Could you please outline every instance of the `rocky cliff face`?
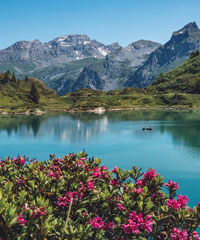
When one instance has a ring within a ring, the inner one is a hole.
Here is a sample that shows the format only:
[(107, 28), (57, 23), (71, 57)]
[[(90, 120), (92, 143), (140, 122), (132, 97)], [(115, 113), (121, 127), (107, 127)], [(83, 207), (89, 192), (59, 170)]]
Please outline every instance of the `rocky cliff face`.
[(52, 66), (57, 64), (61, 64), (90, 57), (99, 58), (103, 58), (113, 50), (115, 49), (115, 45), (111, 45), (107, 47), (103, 44), (95, 40), (91, 40), (88, 36), (84, 35), (67, 35), (67, 36), (56, 38), (53, 40), (43, 44), (39, 40), (35, 40), (31, 42), (25, 41), (20, 41), (5, 49), (0, 51), (0, 70), (4, 66), (12, 66), (13, 70), (17, 73), (26, 74), (30, 71), (35, 71), (41, 69), (45, 67)]
[(198, 27), (195, 22), (188, 24), (181, 29), (173, 33), (171, 39), (165, 44), (150, 54), (148, 58), (141, 67), (137, 69), (135, 73), (129, 79), (126, 84), (126, 86), (141, 87), (147, 86), (153, 82), (153, 81), (161, 72), (164, 73), (174, 68), (185, 61), (186, 58), (188, 58), (192, 51), (200, 49), (200, 31)]
[(149, 54), (160, 46), (162, 46), (158, 43), (156, 43), (149, 41), (141, 40), (126, 46), (128, 47), (122, 48), (123, 47), (118, 48), (116, 47), (114, 51), (106, 56), (105, 58), (100, 61), (95, 61), (91, 64), (85, 67), (78, 77), (75, 81), (73, 85), (69, 86), (68, 84), (63, 87), (62, 91), (66, 92), (71, 91), (75, 91), (81, 88), (86, 87), (93, 89), (98, 89), (107, 91), (115, 89), (123, 88), (126, 82), (129, 78), (134, 72), (137, 68), (139, 66), (145, 61)]
[(141, 40), (134, 42), (123, 48), (119, 48), (115, 51), (112, 52), (109, 56), (109, 58), (111, 58), (119, 62), (121, 62), (128, 61), (130, 66), (134, 67), (135, 68), (143, 64), (144, 61), (146, 60), (150, 53), (151, 53), (161, 46), (161, 44), (155, 42), (142, 40)]

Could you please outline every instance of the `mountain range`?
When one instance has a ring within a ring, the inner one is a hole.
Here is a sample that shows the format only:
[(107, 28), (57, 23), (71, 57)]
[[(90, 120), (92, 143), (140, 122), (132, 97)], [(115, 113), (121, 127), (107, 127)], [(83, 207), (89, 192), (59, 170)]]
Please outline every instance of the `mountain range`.
[(149, 85), (160, 73), (164, 73), (179, 65), (187, 59), (193, 51), (200, 49), (200, 31), (195, 22), (188, 24), (181, 29), (173, 33), (171, 39), (164, 45), (151, 41), (141, 40), (132, 43), (125, 47), (121, 47), (117, 42), (110, 45), (105, 45), (95, 40), (91, 40), (87, 35), (69, 35), (57, 38), (44, 44), (38, 40), (31, 41), (23, 41), (17, 42), (9, 47), (0, 51), (0, 72), (9, 70), (15, 73), (17, 77), (22, 78), (26, 75), (40, 79), (49, 87), (54, 89), (61, 95), (67, 92), (75, 91), (81, 88), (87, 88), (103, 90), (107, 91), (115, 89), (120, 89), (126, 87), (144, 87)]

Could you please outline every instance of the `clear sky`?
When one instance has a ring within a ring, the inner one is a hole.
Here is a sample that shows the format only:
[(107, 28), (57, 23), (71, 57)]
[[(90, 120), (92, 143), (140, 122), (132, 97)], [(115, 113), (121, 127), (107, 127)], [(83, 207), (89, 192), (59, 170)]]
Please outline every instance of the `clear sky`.
[(178, 30), (188, 23), (194, 21), (200, 26), (200, 0), (0, 0), (0, 49), (6, 48), (17, 41), (24, 40), (31, 40), (38, 39), (44, 42), (51, 40), (56, 37), (71, 34), (87, 34), (90, 38), (95, 39), (105, 44), (109, 44), (115, 42), (119, 42), (123, 47), (132, 42), (142, 39), (156, 41), (162, 43), (167, 42), (171, 36), (172, 32)]

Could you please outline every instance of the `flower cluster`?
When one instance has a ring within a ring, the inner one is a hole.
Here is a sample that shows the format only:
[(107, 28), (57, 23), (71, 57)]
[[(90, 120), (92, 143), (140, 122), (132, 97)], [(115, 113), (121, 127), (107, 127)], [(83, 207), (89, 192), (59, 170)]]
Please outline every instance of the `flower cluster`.
[(165, 185), (166, 186), (171, 190), (178, 190), (179, 188), (178, 183), (174, 182), (173, 183), (170, 179)]
[[(58, 179), (61, 177), (62, 173), (62, 172), (59, 166), (55, 165), (51, 165), (53, 166), (50, 166), (50, 170), (51, 170), (48, 175), (50, 177)], [(57, 161), (56, 162), (57, 164)]]
[(45, 206), (39, 208), (35, 206), (33, 208), (34, 210), (33, 211), (32, 218), (36, 218), (40, 216), (44, 216), (46, 214), (45, 207)]
[(171, 199), (173, 200), (169, 199), (167, 202), (167, 206), (170, 208), (172, 208), (176, 210), (180, 208), (185, 208), (187, 203), (189, 200), (185, 194), (184, 196), (178, 195), (177, 197), (177, 201), (176, 199)]
[(128, 224), (122, 224), (122, 228), (125, 233), (128, 234), (138, 234), (142, 231), (146, 231), (148, 233), (152, 232), (152, 226), (153, 222), (149, 215), (146, 215), (144, 219), (142, 213), (137, 214), (136, 211), (133, 211), (133, 212), (129, 214)]
[(172, 230), (172, 234), (171, 232), (170, 237), (173, 240), (189, 240), (187, 239), (192, 240), (199, 240), (200, 238), (198, 235), (198, 233), (194, 231), (190, 234), (188, 234), (188, 232), (184, 229), (185, 230), (181, 230), (179, 229), (174, 227)]
[(89, 224), (93, 227), (91, 228), (97, 229), (112, 230), (115, 226), (116, 225), (112, 222), (106, 223), (102, 220), (102, 218), (98, 216), (92, 219), (90, 219)]
[(156, 173), (155, 169), (151, 169), (153, 170), (148, 170), (144, 175), (144, 179), (148, 179), (153, 180), (155, 178), (156, 174)]
[(81, 200), (83, 196), (83, 193), (73, 192), (67, 192), (64, 197), (58, 198), (57, 203), (58, 206), (61, 207), (65, 207), (69, 202), (70, 204), (71, 200)]
[(27, 221), (24, 217), (24, 216), (25, 215), (21, 214), (17, 217), (18, 224), (21, 226), (25, 226), (25, 225)]
[(179, 239), (186, 240), (200, 240), (198, 233), (193, 231), (197, 228), (200, 222), (200, 203), (193, 209), (187, 206), (188, 202), (187, 196), (177, 195), (178, 184), (170, 180), (165, 185), (163, 179), (154, 169), (150, 169), (144, 173), (135, 166), (130, 170), (123, 170), (115, 166), (112, 170), (108, 170), (106, 166), (101, 165), (101, 159), (87, 158), (86, 152), (75, 154), (69, 154), (61, 158), (50, 155), (50, 160), (43, 162), (26, 159), (19, 156), (13, 159), (8, 158), (0, 161), (0, 234), (3, 238), (8, 240), (45, 239), (52, 239), (56, 240), (65, 239), (118, 239), (122, 240), (133, 239), (151, 239), (174, 240)]
[(25, 158), (22, 158), (19, 154), (18, 157), (13, 159), (14, 163), (18, 165), (24, 166), (25, 162), (26, 162)]

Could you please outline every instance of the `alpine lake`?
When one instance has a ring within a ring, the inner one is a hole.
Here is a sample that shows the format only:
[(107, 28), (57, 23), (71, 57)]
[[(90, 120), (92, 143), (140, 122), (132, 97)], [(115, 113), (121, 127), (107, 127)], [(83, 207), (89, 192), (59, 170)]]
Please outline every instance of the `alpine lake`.
[[(153, 168), (163, 177), (165, 182), (171, 179), (179, 183), (180, 188), (177, 193), (187, 195), (190, 200), (189, 205), (194, 207), (200, 200), (200, 111), (177, 111), (155, 110), (140, 110), (136, 111), (127, 111), (107, 112), (103, 114), (87, 113), (58, 113), (53, 112), (39, 116), (0, 116), (0, 158), (21, 156), (25, 155), (30, 158), (34, 158), (43, 161), (48, 160), (51, 153), (61, 157), (73, 152), (76, 153), (84, 150), (88, 153), (88, 157), (101, 158), (104, 165), (111, 169), (115, 166), (121, 167), (123, 169), (130, 169), (135, 165), (145, 171), (149, 168)], [(143, 131), (142, 127), (152, 127), (152, 131)]]

